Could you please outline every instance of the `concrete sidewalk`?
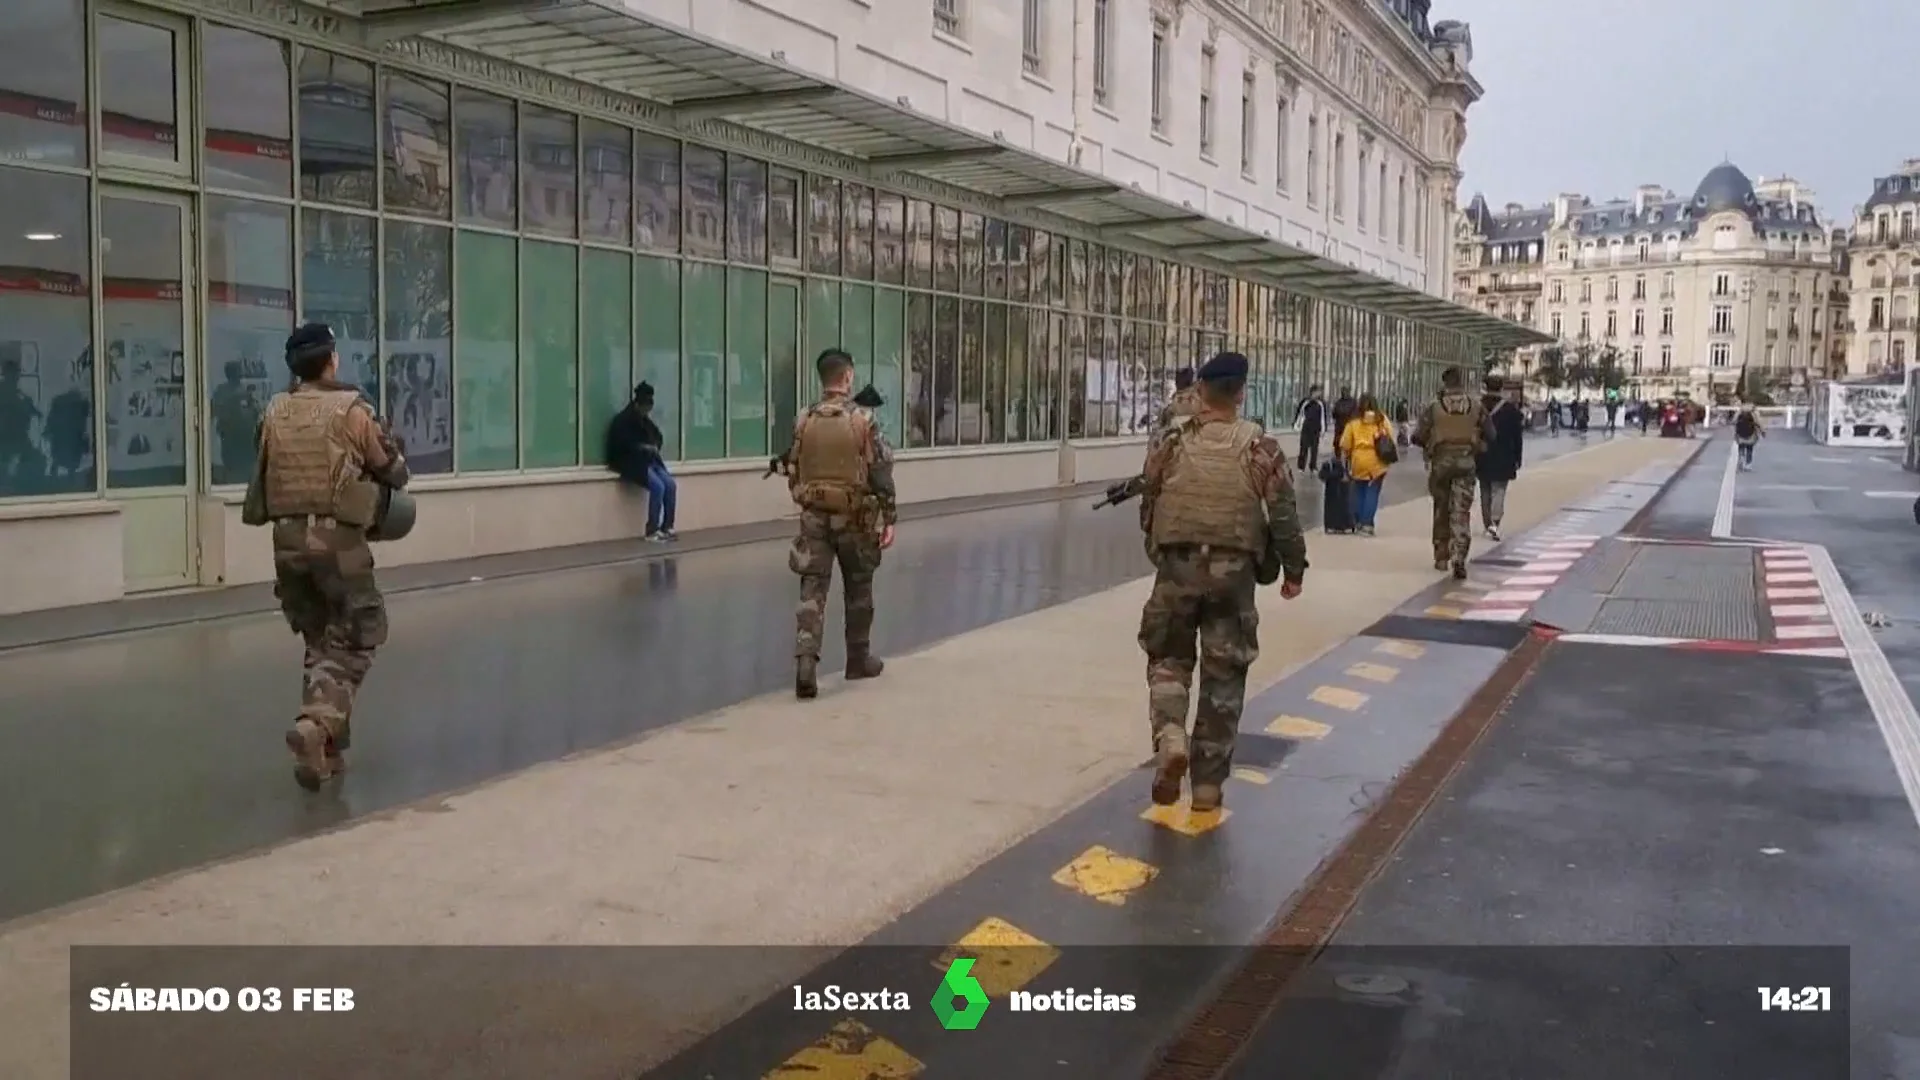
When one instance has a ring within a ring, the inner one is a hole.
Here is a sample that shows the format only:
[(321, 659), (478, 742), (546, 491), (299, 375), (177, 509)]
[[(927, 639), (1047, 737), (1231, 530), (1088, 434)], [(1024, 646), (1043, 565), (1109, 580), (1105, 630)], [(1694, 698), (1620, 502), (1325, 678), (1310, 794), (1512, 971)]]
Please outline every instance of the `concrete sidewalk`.
[[(1133, 769), (1146, 753), (1139, 651), (1131, 635), (1147, 585), (1143, 580), (949, 640), (893, 661), (884, 680), (850, 689), (833, 685), (811, 706), (769, 695), (609, 750), (591, 752), (309, 839), (92, 899), (0, 931), (0, 1075), (49, 1079), (66, 1075), (68, 944), (843, 944), (859, 938)], [(1358, 632), (1440, 577), (1431, 569), (1427, 506), (1417, 502), (1381, 511), (1379, 538), (1314, 537), (1307, 594), (1292, 604), (1265, 590), (1263, 650), (1249, 684), (1260, 689)], [(1508, 526), (1517, 533), (1606, 481), (1691, 452), (1694, 444), (1623, 438), (1532, 468), (1508, 496)], [(663, 1055), (792, 974), (759, 969), (764, 984), (679, 1002), (634, 1021)], [(799, 971), (818, 959), (793, 949)]]

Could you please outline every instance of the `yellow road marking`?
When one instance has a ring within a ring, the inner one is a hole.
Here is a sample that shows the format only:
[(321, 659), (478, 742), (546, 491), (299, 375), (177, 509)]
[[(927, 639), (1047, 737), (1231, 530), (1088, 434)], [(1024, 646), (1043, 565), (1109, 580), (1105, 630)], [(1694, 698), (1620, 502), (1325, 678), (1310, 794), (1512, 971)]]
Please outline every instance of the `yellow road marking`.
[(1471, 604), (1479, 602), (1481, 598), (1479, 594), (1462, 591), (1453, 591), (1445, 594), (1445, 599), (1452, 601)]
[(1399, 675), (1399, 669), (1388, 665), (1362, 662), (1353, 665), (1346, 669), (1346, 674), (1378, 683), (1390, 683)]
[(1262, 786), (1267, 785), (1271, 782), (1271, 778), (1267, 774), (1256, 769), (1244, 766), (1234, 767), (1231, 774), (1233, 778), (1244, 782)]
[(798, 1052), (764, 1076), (763, 1080), (911, 1080), (924, 1072), (925, 1066), (902, 1049), (856, 1021), (843, 1019), (816, 1043)]
[(956, 959), (969, 956), (977, 960), (971, 973), (990, 997), (1004, 997), (1030, 982), (1060, 957), (1060, 950), (997, 917), (988, 917), (965, 935), (931, 966), (942, 972)]
[(1459, 619), (1464, 613), (1462, 608), (1444, 605), (1435, 605), (1427, 608), (1424, 613), (1428, 616), (1439, 618)]
[(1218, 810), (1194, 812), (1184, 799), (1180, 804), (1170, 806), (1152, 805), (1140, 815), (1142, 819), (1186, 836), (1196, 837), (1217, 828), (1231, 815), (1231, 811), (1223, 808)]
[(1117, 853), (1101, 845), (1094, 845), (1052, 875), (1053, 881), (1102, 903), (1118, 906), (1124, 904), (1130, 894), (1143, 887), (1156, 877), (1159, 871), (1146, 863)]
[(1353, 711), (1362, 707), (1369, 699), (1369, 695), (1345, 688), (1328, 685), (1323, 685), (1315, 689), (1309, 696), (1310, 700), (1347, 711)]
[(1282, 715), (1270, 723), (1265, 730), (1267, 734), (1293, 739), (1304, 739), (1315, 740), (1323, 738), (1332, 730), (1330, 726), (1310, 719), (1288, 715)]
[(1424, 646), (1410, 642), (1398, 640), (1384, 640), (1377, 645), (1373, 651), (1406, 659), (1417, 659), (1423, 656), (1425, 652)]

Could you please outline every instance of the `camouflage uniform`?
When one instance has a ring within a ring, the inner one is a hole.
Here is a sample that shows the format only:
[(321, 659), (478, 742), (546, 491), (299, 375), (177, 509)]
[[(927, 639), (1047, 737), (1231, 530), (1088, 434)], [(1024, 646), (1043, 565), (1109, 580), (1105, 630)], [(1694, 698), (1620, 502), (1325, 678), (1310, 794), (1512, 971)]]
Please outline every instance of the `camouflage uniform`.
[(1424, 452), (1428, 473), (1428, 489), (1432, 502), (1432, 540), (1436, 570), (1451, 569), (1455, 578), (1464, 578), (1471, 545), (1471, 518), (1476, 482), (1476, 458), (1486, 447), (1487, 414), (1483, 404), (1462, 390), (1443, 390), (1436, 401), (1428, 404), (1422, 414), (1417, 440)]
[(403, 488), (409, 479), (405, 459), (357, 389), (318, 381), (275, 396), (259, 427), (259, 452), (244, 517), (248, 524), (272, 524), (276, 595), (287, 622), (305, 643), (302, 709), (286, 740), (296, 759), (295, 778), (310, 791), (345, 767), (342, 754), (351, 744), (351, 719), (355, 698), (388, 631), (386, 608), (374, 576), (374, 559), (365, 534), (377, 517), (380, 484)]
[(834, 567), (837, 562), (844, 579), (846, 617), (847, 679), (879, 676), (885, 664), (871, 653), (871, 631), (874, 618), (873, 578), (882, 560), (881, 532), (896, 522), (896, 496), (892, 473), (893, 453), (871, 412), (840, 393), (829, 393), (798, 416), (786, 460), (790, 492), (799, 508), (799, 531), (789, 554), (789, 566), (801, 579), (796, 618), (796, 694), (807, 699), (817, 694), (816, 673)]
[[(1301, 582), (1307, 567), (1305, 539), (1298, 516), (1290, 469), (1278, 445), (1256, 423), (1213, 412), (1201, 412), (1174, 425), (1147, 454), (1141, 519), (1156, 572), (1154, 584), (1143, 609), (1138, 640), (1147, 657), (1150, 724), (1159, 766), (1152, 791), (1155, 803), (1174, 803), (1191, 754), (1194, 810), (1216, 809), (1229, 772), (1244, 700), (1246, 673), (1258, 654), (1256, 584), (1282, 573), (1288, 582)], [(1200, 673), (1200, 691), (1189, 750), (1186, 720), (1195, 667)]]
[(1161, 440), (1176, 421), (1200, 412), (1201, 404), (1198, 388), (1192, 385), (1178, 390), (1158, 412), (1150, 435), (1153, 442)]

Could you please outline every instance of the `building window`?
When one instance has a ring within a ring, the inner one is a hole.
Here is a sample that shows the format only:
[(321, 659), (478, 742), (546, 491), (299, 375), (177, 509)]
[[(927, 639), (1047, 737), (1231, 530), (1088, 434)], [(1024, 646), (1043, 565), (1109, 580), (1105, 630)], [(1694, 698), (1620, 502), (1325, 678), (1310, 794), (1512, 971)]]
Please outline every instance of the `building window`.
[(1551, 335), (1557, 339), (1561, 337), (1563, 328), (1562, 317), (1559, 312), (1552, 312), (1549, 318), (1549, 331)]
[(1636, 276), (1633, 281), (1632, 298), (1635, 300), (1642, 300), (1646, 299), (1646, 281), (1644, 276)]
[(1617, 277), (1608, 277), (1606, 284), (1606, 299), (1609, 301), (1615, 301), (1619, 298), (1618, 281)]
[(1906, 352), (1907, 342), (1903, 339), (1894, 339), (1891, 344), (1891, 361), (1896, 370), (1903, 369), (1906, 361)]
[(1414, 181), (1412, 194), (1415, 218), (1413, 242), (1415, 254), (1420, 255), (1424, 253), (1429, 209), (1428, 202), (1429, 196), (1424, 175), (1416, 174)]
[(1168, 45), (1169, 25), (1164, 19), (1156, 18), (1153, 23), (1151, 53), (1150, 94), (1150, 120), (1152, 129), (1157, 133), (1164, 133), (1169, 60)]
[(1368, 224), (1368, 207), (1369, 153), (1363, 147), (1357, 157), (1356, 166), (1356, 225), (1359, 230), (1365, 231)]
[(1378, 203), (1378, 209), (1376, 229), (1378, 234), (1384, 238), (1388, 219), (1388, 165), (1383, 159), (1378, 168), (1377, 183), (1376, 187)]
[(936, 31), (956, 37), (961, 35), (962, 28), (959, 7), (962, 0), (933, 0), (933, 24)]
[(1588, 312), (1583, 311), (1580, 316), (1579, 338), (1584, 339), (1590, 338), (1591, 334), (1591, 327), (1590, 316)]
[(1671, 369), (1672, 355), (1673, 348), (1671, 344), (1662, 344), (1660, 350), (1660, 368), (1662, 372), (1669, 372)]
[(1724, 368), (1730, 366), (1730, 347), (1728, 343), (1722, 342), (1715, 342), (1710, 347), (1710, 365), (1715, 368)]
[(1111, 90), (1112, 30), (1110, 6), (1112, 0), (1093, 0), (1093, 92), (1096, 104), (1111, 107)]
[(1645, 314), (1644, 309), (1634, 309), (1632, 319), (1632, 334), (1637, 337), (1644, 335), (1645, 319)]
[(1403, 169), (1398, 179), (1396, 202), (1396, 243), (1402, 250), (1406, 247), (1407, 231), (1407, 176)]
[(1728, 305), (1717, 305), (1712, 309), (1711, 320), (1711, 332), (1718, 334), (1727, 334), (1732, 332), (1732, 307)]
[(1650, 253), (1650, 247), (1649, 242), (1645, 239), (1638, 241), (1637, 250), (1637, 261), (1644, 262), (1648, 261)]
[(1290, 147), (1289, 131), (1291, 118), (1289, 101), (1284, 97), (1278, 97), (1276, 103), (1275, 172), (1277, 189), (1285, 191), (1288, 186)]
[(1608, 310), (1606, 314), (1605, 329), (1605, 338), (1611, 339), (1617, 336), (1617, 312), (1614, 310)]
[(1551, 302), (1558, 303), (1564, 302), (1564, 283), (1558, 279), (1552, 282), (1550, 293), (1550, 298)]
[(1672, 335), (1674, 331), (1674, 309), (1670, 307), (1662, 308), (1661, 314), (1660, 333), (1664, 335)]
[(1319, 151), (1320, 137), (1320, 121), (1318, 115), (1310, 115), (1308, 123), (1308, 135), (1306, 152), (1307, 200), (1310, 206), (1318, 204), (1320, 195)]
[(1643, 351), (1641, 345), (1635, 344), (1631, 350), (1631, 371), (1636, 376), (1640, 374), (1642, 367)]
[(1580, 303), (1590, 303), (1592, 299), (1592, 283), (1591, 279), (1583, 279), (1580, 283)]
[(1719, 273), (1714, 276), (1712, 295), (1723, 297), (1731, 295), (1731, 276), (1727, 273)]
[(1243, 175), (1250, 179), (1254, 174), (1254, 157), (1256, 146), (1255, 76), (1250, 71), (1242, 76), (1240, 169)]
[(1216, 70), (1216, 52), (1211, 46), (1202, 49), (1199, 93), (1198, 97), (1199, 115), (1199, 147), (1201, 156), (1209, 158), (1213, 157), (1215, 140), (1214, 93)]
[(1870, 300), (1870, 313), (1868, 329), (1873, 330), (1879, 330), (1884, 329), (1885, 316), (1884, 299), (1876, 296)]
[(1028, 74), (1042, 75), (1044, 67), (1044, 37), (1045, 31), (1044, 8), (1046, 0), (1023, 0), (1023, 71)]
[(1665, 299), (1672, 299), (1675, 295), (1675, 276), (1671, 273), (1667, 273), (1663, 275), (1660, 298)]
[(1346, 136), (1342, 133), (1334, 135), (1329, 164), (1332, 212), (1336, 218), (1344, 217), (1346, 198), (1346, 175), (1343, 167), (1346, 147)]

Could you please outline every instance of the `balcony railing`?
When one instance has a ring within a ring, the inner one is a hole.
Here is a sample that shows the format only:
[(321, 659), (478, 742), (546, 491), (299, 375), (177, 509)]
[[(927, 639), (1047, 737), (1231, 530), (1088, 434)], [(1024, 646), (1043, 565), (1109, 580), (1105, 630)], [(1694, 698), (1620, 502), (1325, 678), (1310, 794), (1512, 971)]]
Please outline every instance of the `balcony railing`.
[(1829, 289), (1827, 296), (1829, 303), (1846, 303), (1849, 298), (1848, 291), (1842, 288), (1834, 287)]

